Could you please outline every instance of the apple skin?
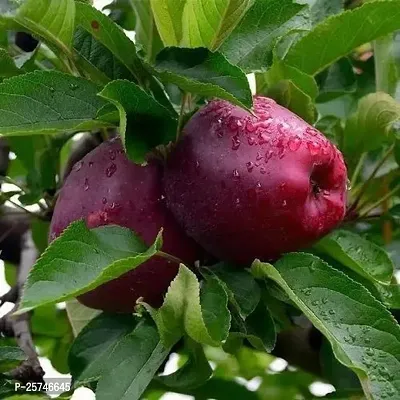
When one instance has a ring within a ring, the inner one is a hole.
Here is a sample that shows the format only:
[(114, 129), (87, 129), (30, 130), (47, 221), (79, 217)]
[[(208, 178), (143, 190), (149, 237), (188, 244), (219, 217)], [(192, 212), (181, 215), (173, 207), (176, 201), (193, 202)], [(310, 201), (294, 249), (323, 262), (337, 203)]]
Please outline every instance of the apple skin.
[[(147, 245), (152, 245), (161, 227), (164, 227), (162, 250), (177, 257), (189, 265), (200, 258), (201, 252), (198, 245), (184, 234), (166, 207), (161, 183), (162, 167), (153, 161), (144, 166), (137, 165), (128, 160), (122, 148), (120, 140), (112, 140), (101, 144), (75, 165), (63, 186), (54, 211), (50, 229), (50, 240), (55, 240), (71, 222), (84, 218), (89, 228), (110, 224), (114, 224), (129, 228), (137, 233)], [(142, 296), (145, 301), (156, 307), (160, 305), (171, 281), (176, 277), (179, 265), (156, 256), (120, 277), (80, 296), (78, 300), (86, 306), (111, 312), (133, 312), (137, 299)]]
[(270, 99), (263, 97), (254, 97), (254, 115), (225, 101), (214, 100), (195, 114), (184, 128), (183, 137), (169, 156), (164, 176), (164, 185), (168, 206), (187, 234), (192, 237), (211, 254), (218, 258), (240, 264), (247, 265), (257, 258), (266, 261), (276, 260), (281, 254), (305, 248), (329, 232), (341, 222), (345, 215), (347, 173), (342, 153), (319, 132), (299, 117)]

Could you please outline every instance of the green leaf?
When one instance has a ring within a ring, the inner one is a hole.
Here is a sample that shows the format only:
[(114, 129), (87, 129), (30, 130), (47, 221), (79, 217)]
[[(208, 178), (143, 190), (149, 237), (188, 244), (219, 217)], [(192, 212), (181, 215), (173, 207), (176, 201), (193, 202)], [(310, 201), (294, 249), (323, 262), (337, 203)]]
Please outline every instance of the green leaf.
[(234, 335), (248, 339), (252, 346), (258, 350), (262, 351), (271, 352), (275, 346), (277, 337), (274, 322), (270, 312), (265, 302), (264, 301), (260, 301), (256, 308), (248, 317), (245, 321), (242, 320), (237, 317), (234, 321), (231, 331), (233, 336)]
[(6, 50), (0, 48), (0, 77), (4, 78), (8, 78), (21, 74), (21, 72), (17, 67), (12, 57), (8, 54)]
[(257, 87), (257, 94), (268, 94), (268, 88), (285, 80), (289, 80), (313, 100), (317, 97), (318, 91), (318, 87), (314, 78), (298, 69), (287, 64), (276, 56), (274, 56), (274, 60), (270, 69), (265, 73), (256, 75)]
[(32, 315), (31, 322), (31, 329), (33, 334), (38, 335), (51, 337), (59, 339), (66, 336), (70, 336), (71, 330), (70, 325), (68, 321), (67, 315), (65, 310), (60, 310), (54, 305), (45, 305), (36, 309)]
[(54, 240), (33, 267), (25, 285), (20, 307), (18, 313), (26, 312), (41, 305), (63, 301), (77, 296), (93, 289), (106, 282), (116, 278), (135, 268), (156, 254), (162, 244), (161, 235), (157, 236), (154, 244), (148, 250), (139, 238), (128, 229), (116, 226), (106, 226), (89, 230), (84, 221), (80, 220), (73, 223), (65, 230), (61, 236)]
[(397, 0), (389, 0), (385, 1), (375, 1), (367, 3), (359, 7), (328, 18), (315, 27), (315, 28), (305, 35), (295, 44), (290, 49), (285, 59), (288, 63), (311, 75), (314, 75), (323, 70), (331, 64), (350, 53), (353, 49), (359, 46), (400, 28), (400, 2)]
[[(41, 37), (51, 46), (55, 46), (66, 54), (70, 54), (70, 50), (72, 43), (72, 39), (74, 27), (75, 13), (75, 4), (74, 0), (26, 0), (20, 7), (12, 12), (0, 15), (0, 22), (9, 22), (14, 21), (36, 35)], [(14, 4), (19, 4), (22, 2), (14, 2)]]
[(0, 346), (0, 373), (6, 372), (11, 370), (16, 367), (24, 361), (27, 357), (23, 351), (18, 347), (4, 346)]
[(345, 94), (355, 92), (357, 86), (356, 77), (351, 62), (346, 58), (342, 58), (332, 65), (326, 70), (321, 73), (317, 78), (320, 83), (320, 93), (318, 97), (318, 102), (323, 102), (328, 101)]
[(230, 64), (223, 55), (217, 52), (213, 53), (205, 48), (187, 49), (173, 47), (162, 50), (157, 57), (154, 69), (156, 74), (161, 81), (175, 84), (183, 90), (206, 97), (217, 97), (225, 99), (242, 107), (250, 108), (252, 104), (252, 96), (246, 75), (237, 67)]
[(141, 82), (146, 75), (147, 78), (147, 73), (144, 69), (142, 63), (137, 54), (135, 45), (125, 34), (123, 30), (108, 17), (88, 4), (77, 2), (76, 7), (77, 14), (76, 21), (76, 25), (81, 27), (87, 31), (98, 42), (109, 50), (115, 58), (131, 72), (138, 82)]
[(177, 46), (180, 44), (182, 37), (182, 16), (186, 1), (187, 0), (150, 0), (151, 5), (158, 31), (165, 46)]
[(399, 372), (400, 336), (400, 328), (386, 308), (379, 302), (362, 286), (311, 254), (293, 253), (284, 256), (274, 266), (256, 261), (251, 268), (258, 274), (263, 273), (281, 286), (290, 298), (310, 320), (316, 328), (320, 330), (329, 341), (338, 360), (357, 374), (367, 397), (373, 399), (395, 398), (400, 396)]
[(267, 93), (268, 97), (273, 98), (277, 103), (290, 110), (312, 125), (315, 122), (317, 114), (313, 100), (290, 80), (283, 80), (269, 88)]
[(155, 58), (159, 51), (164, 47), (157, 29), (151, 7), (150, 0), (146, 0), (138, 1), (130, 0), (136, 16), (136, 26), (135, 30), (136, 34), (135, 38), (138, 45), (142, 47), (146, 55), (146, 60), (150, 62), (154, 62)]
[(379, 92), (370, 94), (364, 97), (359, 101), (357, 110), (347, 121), (344, 134), (344, 139), (343, 150), (346, 155), (351, 156), (378, 149), (384, 143), (393, 140), (394, 132), (395, 122), (400, 119), (400, 104), (386, 93)]
[(135, 30), (136, 24), (136, 20), (135, 15), (133, 11), (133, 5), (131, 0), (114, 0), (113, 2), (103, 7), (102, 11), (109, 10), (109, 18), (110, 18), (124, 29), (132, 31)]
[(167, 348), (176, 343), (186, 332), (194, 341), (214, 346), (219, 346), (221, 342), (227, 338), (230, 325), (230, 314), (227, 307), (228, 297), (225, 291), (218, 281), (214, 279), (206, 281), (201, 290), (199, 283), (195, 274), (181, 263), (178, 274), (172, 282), (166, 295), (163, 305), (157, 310), (145, 305), (150, 312), (157, 325), (162, 341)]
[(125, 65), (116, 58), (112, 52), (81, 26), (77, 26), (74, 36), (74, 42), (73, 46), (78, 55), (76, 63), (77, 62), (87, 74), (90, 79), (102, 83), (106, 83), (111, 80), (118, 79), (127, 79), (134, 80), (135, 78)]
[(347, 267), (362, 275), (370, 280), (386, 284), (390, 284), (393, 274), (394, 266), (392, 261), (386, 252), (383, 248), (367, 240), (355, 233), (344, 230), (336, 230), (315, 244), (317, 249), (324, 252)]
[(32, 221), (31, 225), (32, 237), (36, 247), (41, 254), (47, 248), (48, 242), (48, 235), (50, 223), (47, 221), (37, 219)]
[(78, 335), (70, 349), (68, 362), (74, 381), (75, 387), (99, 380), (103, 372), (107, 367), (108, 359), (121, 340), (131, 333), (136, 326), (137, 322), (133, 316), (128, 314), (117, 314), (113, 315), (102, 313), (87, 324)]
[(182, 38), (181, 45), (184, 47), (206, 47), (212, 50), (218, 49), (223, 42), (231, 33), (246, 13), (248, 9), (252, 6), (255, 0), (214, 0), (210, 1), (204, 0), (195, 0), (191, 1), (186, 1), (182, 18), (183, 23), (182, 30)]
[(86, 80), (57, 72), (49, 72), (41, 71), (23, 75), (6, 80), (0, 84), (0, 135), (11, 135), (52, 134), (60, 132), (73, 132), (92, 129), (107, 126), (104, 122), (95, 120), (97, 111), (107, 103), (97, 96), (98, 86)]
[(260, 300), (260, 288), (251, 274), (242, 268), (235, 268), (226, 263), (222, 262), (211, 267), (204, 268), (207, 274), (210, 274), (218, 279), (225, 289), (229, 296), (229, 300), (234, 306), (243, 319), (244, 319), (254, 311)]
[(71, 325), (74, 335), (77, 336), (88, 323), (97, 316), (101, 313), (101, 311), (89, 308), (83, 305), (76, 299), (72, 299), (66, 302), (66, 309), (68, 316), (69, 321)]
[(231, 63), (237, 65), (247, 72), (265, 71), (272, 61), (272, 51), (276, 43), (277, 39), (293, 29), (298, 29), (304, 26), (305, 22), (300, 13), (304, 9), (304, 5), (296, 4), (291, 0), (255, 0), (254, 4), (249, 10), (241, 21), (221, 47), (220, 50), (228, 59)]
[(172, 374), (157, 377), (156, 380), (165, 386), (172, 389), (192, 389), (201, 386), (207, 382), (212, 375), (212, 369), (204, 353), (203, 347), (199, 344), (187, 338), (186, 347), (189, 353), (189, 358), (182, 367)]
[(120, 134), (129, 157), (136, 163), (143, 163), (146, 159), (146, 154), (155, 147), (160, 144), (167, 144), (175, 138), (177, 127), (177, 121), (174, 115), (169, 110), (159, 103), (151, 96), (138, 86), (132, 82), (118, 80), (110, 83), (101, 91), (99, 95), (108, 100), (117, 107), (120, 115)]
[(107, 361), (106, 366), (98, 383), (96, 391), (96, 399), (101, 400), (139, 400), (142, 394), (163, 362), (169, 354), (170, 348), (165, 348), (161, 342), (157, 329), (152, 321), (142, 320), (137, 325), (132, 332), (125, 336), (115, 347)]

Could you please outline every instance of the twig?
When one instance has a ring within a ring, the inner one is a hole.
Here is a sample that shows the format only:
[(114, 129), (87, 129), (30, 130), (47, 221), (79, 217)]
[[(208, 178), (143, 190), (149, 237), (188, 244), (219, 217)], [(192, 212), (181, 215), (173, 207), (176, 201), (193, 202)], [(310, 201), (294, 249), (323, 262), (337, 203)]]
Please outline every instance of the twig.
[(355, 200), (348, 210), (348, 213), (355, 210), (359, 204), (362, 198), (372, 181), (375, 177), (379, 171), (380, 169), (389, 158), (392, 154), (394, 149), (394, 145), (392, 145), (387, 151), (384, 155), (382, 159), (380, 161), (376, 166), (371, 174), (368, 178), (364, 183), (362, 187)]
[(360, 213), (359, 217), (361, 217), (361, 218), (366, 216), (373, 210), (383, 203), (388, 199), (394, 195), (399, 189), (400, 191), (400, 185), (397, 185), (394, 189), (387, 193), (381, 198), (370, 206), (369, 208), (361, 213)]
[(175, 263), (181, 264), (184, 262), (178, 258), (167, 253), (161, 251), (157, 251), (156, 255), (166, 259)]
[(184, 113), (186, 105), (188, 99), (188, 95), (186, 92), (182, 94), (181, 105), (181, 106), (178, 123), (176, 135), (176, 141), (180, 140), (182, 128), (183, 122)]
[[(40, 365), (33, 341), (30, 329), (30, 314), (26, 313), (16, 316), (12, 314), (18, 309), (19, 298), (10, 313), (6, 314), (3, 319), (1, 326), (10, 329), (10, 327), (19, 347), (23, 350), (28, 359), (10, 373), (13, 378), (22, 382), (31, 381), (43, 382), (44, 372)], [(33, 242), (32, 236), (30, 230), (22, 236), (22, 244), (21, 259), (18, 270), (17, 281), (17, 293), (21, 293), (32, 265), (34, 264), (38, 256), (38, 252)]]

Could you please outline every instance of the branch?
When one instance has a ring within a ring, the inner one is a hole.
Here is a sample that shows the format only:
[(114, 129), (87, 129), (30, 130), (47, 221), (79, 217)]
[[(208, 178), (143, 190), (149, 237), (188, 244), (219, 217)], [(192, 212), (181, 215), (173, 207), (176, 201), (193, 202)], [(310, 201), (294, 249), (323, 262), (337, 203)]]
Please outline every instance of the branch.
[[(44, 371), (41, 368), (35, 348), (30, 330), (30, 314), (26, 313), (16, 316), (12, 314), (17, 310), (19, 301), (19, 296), (17, 296), (17, 300), (13, 309), (3, 317), (0, 326), (3, 330), (3, 334), (10, 336), (11, 333), (15, 338), (19, 347), (23, 350), (27, 357), (26, 361), (16, 368), (10, 373), (13, 378), (23, 382), (32, 381), (39, 382), (43, 382)], [(38, 252), (34, 244), (31, 233), (32, 232), (28, 231), (22, 235), (21, 254), (21, 258), (18, 271), (16, 288), (10, 289), (15, 291), (20, 294), (24, 285), (30, 270), (32, 266), (35, 262), (38, 256)]]

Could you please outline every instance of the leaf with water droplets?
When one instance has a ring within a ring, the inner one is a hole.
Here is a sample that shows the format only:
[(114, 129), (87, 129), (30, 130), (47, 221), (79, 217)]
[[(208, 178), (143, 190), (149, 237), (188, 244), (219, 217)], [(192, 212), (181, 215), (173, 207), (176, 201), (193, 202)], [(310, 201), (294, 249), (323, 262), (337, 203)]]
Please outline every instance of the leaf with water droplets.
[[(252, 271), (256, 277), (264, 276), (276, 282), (286, 293), (289, 297), (310, 320), (317, 329), (329, 340), (336, 358), (344, 365), (351, 369), (357, 374), (367, 398), (379, 400), (387, 398), (400, 398), (400, 327), (385, 307), (378, 301), (361, 285), (352, 280), (314, 255), (302, 253), (292, 253), (284, 256), (274, 265), (257, 261), (253, 262)], [(312, 272), (309, 265), (313, 265)]]
[(128, 229), (111, 225), (88, 230), (84, 221), (80, 220), (73, 223), (64, 231), (62, 235), (53, 241), (32, 268), (25, 284), (20, 307), (17, 313), (23, 313), (45, 304), (50, 304), (67, 300), (78, 296), (122, 275), (138, 266), (156, 254), (162, 244), (161, 234), (157, 236), (153, 245), (148, 248), (137, 235)]
[(372, 281), (388, 284), (390, 283), (393, 275), (394, 266), (392, 261), (389, 256), (383, 248), (367, 240), (355, 233), (344, 230), (337, 230), (325, 237), (315, 245), (317, 249), (327, 254), (347, 267), (352, 269), (363, 276)]
[(17, 135), (50, 134), (91, 130), (97, 128), (109, 126), (110, 124), (96, 119), (97, 113), (107, 103), (97, 95), (100, 87), (90, 81), (53, 71), (39, 71), (22, 75), (6, 80), (0, 84), (0, 135), (13, 136)]

